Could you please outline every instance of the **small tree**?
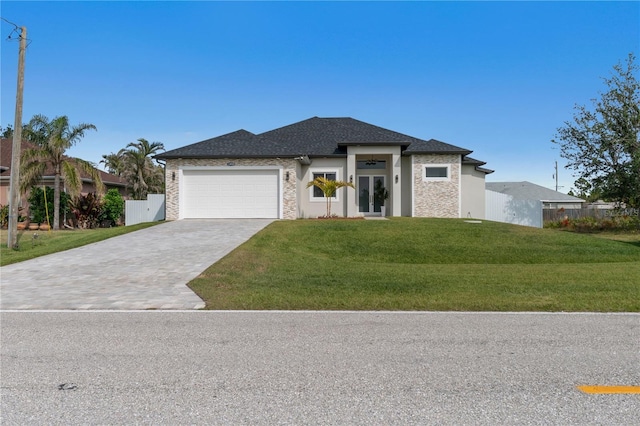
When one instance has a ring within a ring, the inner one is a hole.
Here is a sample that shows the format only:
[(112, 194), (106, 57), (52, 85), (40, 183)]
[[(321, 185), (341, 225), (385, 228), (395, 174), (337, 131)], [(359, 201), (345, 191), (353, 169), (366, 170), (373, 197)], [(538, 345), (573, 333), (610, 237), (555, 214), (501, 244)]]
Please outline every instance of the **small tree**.
[(82, 186), (81, 172), (85, 172), (94, 182), (98, 191), (102, 192), (104, 187), (97, 169), (89, 162), (79, 159), (71, 159), (64, 153), (82, 139), (87, 130), (97, 130), (93, 124), (82, 123), (76, 126), (70, 126), (68, 116), (61, 116), (50, 120), (44, 115), (35, 115), (23, 129), (23, 133), (26, 139), (35, 144), (35, 148), (25, 149), (21, 155), (21, 180), (20, 185), (22, 192), (40, 181), (47, 170), (47, 165), (51, 168), (54, 175), (54, 192), (57, 196), (54, 200), (54, 217), (53, 230), (59, 229), (60, 207), (58, 203), (60, 199), (59, 195), (62, 191), (62, 179), (67, 190), (73, 197), (80, 194)]
[(125, 202), (123, 198), (117, 189), (110, 189), (103, 198), (103, 202), (100, 220), (105, 220), (109, 221), (111, 225), (117, 224), (121, 217), (124, 211), (125, 206)]
[(327, 179), (321, 176), (319, 176), (312, 181), (307, 184), (307, 188), (314, 186), (320, 189), (323, 193), (326, 200), (326, 217), (331, 217), (331, 201), (335, 194), (338, 189), (344, 187), (350, 187), (356, 189), (352, 183), (348, 182)]
[(565, 122), (565, 126), (557, 129), (557, 135), (551, 142), (560, 145), (562, 157), (568, 160), (567, 167), (575, 171), (583, 188), (585, 183), (589, 183), (591, 188), (596, 188), (604, 199), (625, 203), (632, 207), (640, 207), (640, 83), (637, 78), (639, 67), (634, 62), (635, 56), (630, 53), (625, 68), (620, 64), (613, 67), (614, 73), (610, 79), (603, 79), (609, 90), (600, 95), (600, 99), (593, 101), (594, 107), (592, 111), (583, 106), (575, 106), (576, 112), (572, 121)]
[[(34, 223), (47, 223), (53, 227), (54, 215), (54, 194), (55, 192), (53, 188), (46, 186), (45, 185), (44, 190), (40, 187), (32, 187), (30, 193), (28, 200), (29, 204), (29, 211)], [(65, 192), (61, 192), (59, 205), (62, 217), (69, 212), (69, 197)]]

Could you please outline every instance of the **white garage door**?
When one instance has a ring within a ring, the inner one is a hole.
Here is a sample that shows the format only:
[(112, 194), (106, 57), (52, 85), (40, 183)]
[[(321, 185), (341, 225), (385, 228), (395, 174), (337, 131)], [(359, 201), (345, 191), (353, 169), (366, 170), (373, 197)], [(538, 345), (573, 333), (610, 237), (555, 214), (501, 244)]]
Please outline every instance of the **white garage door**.
[(183, 170), (183, 178), (182, 217), (187, 218), (279, 218), (279, 189), (278, 170), (260, 170)]

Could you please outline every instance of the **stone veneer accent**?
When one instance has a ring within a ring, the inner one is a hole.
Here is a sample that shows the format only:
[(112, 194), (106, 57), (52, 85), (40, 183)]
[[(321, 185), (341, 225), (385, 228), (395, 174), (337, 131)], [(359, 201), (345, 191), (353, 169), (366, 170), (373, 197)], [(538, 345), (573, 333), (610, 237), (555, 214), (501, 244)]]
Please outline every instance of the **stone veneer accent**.
[[(222, 166), (226, 167), (229, 162), (235, 163), (235, 166), (229, 166), (230, 169), (239, 166), (274, 166), (283, 168), (282, 172), (283, 204), (282, 208), (284, 219), (297, 219), (296, 181), (297, 182), (296, 168), (297, 162), (293, 159), (274, 159), (220, 158), (222, 159), (166, 159), (166, 172), (165, 176), (166, 182), (166, 220), (177, 220), (179, 217), (179, 192), (180, 176), (179, 169), (182, 167), (190, 167), (194, 166), (203, 167), (218, 167)], [(286, 172), (289, 172), (289, 181), (285, 180)], [(173, 171), (175, 174), (175, 181), (171, 179)]]
[[(413, 181), (414, 189), (413, 193), (414, 199), (414, 207), (413, 216), (418, 217), (430, 217), (459, 218), (459, 203), (460, 175), (461, 159), (460, 155), (440, 154), (431, 154), (427, 155), (412, 155)], [(450, 165), (450, 181), (423, 181), (423, 164), (435, 164)]]

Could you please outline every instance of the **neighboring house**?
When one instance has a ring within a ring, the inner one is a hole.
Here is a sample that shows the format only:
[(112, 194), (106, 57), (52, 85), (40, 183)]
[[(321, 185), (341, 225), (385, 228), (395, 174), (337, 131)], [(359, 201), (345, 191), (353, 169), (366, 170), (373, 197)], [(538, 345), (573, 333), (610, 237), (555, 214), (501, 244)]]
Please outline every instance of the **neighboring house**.
[[(13, 147), (12, 140), (2, 138), (0, 141), (0, 205), (8, 205), (9, 199), (11, 167), (12, 147)], [(114, 188), (118, 190), (124, 198), (127, 196), (127, 184), (125, 180), (117, 176), (101, 171), (99, 171), (102, 180), (107, 190)], [(84, 195), (91, 193), (96, 192), (96, 188), (92, 179), (85, 174), (81, 174), (83, 185), (81, 192)], [(54, 176), (53, 171), (50, 167), (45, 172), (39, 185), (45, 185), (50, 187), (54, 187)], [(21, 146), (21, 151), (36, 146), (26, 141), (22, 141)], [(21, 198), (20, 206), (27, 207), (28, 194)], [(62, 187), (64, 191), (64, 180), (62, 180)]]
[(580, 210), (585, 202), (579, 198), (558, 192), (526, 181), (520, 182), (486, 182), (486, 208), (485, 219), (528, 226), (542, 227), (545, 216), (544, 211), (550, 212)]
[(381, 216), (380, 204), (373, 199), (373, 188), (379, 180), (390, 192), (385, 204), (387, 216), (442, 217), (452, 218), (467, 217), (484, 218), (485, 176), (493, 171), (480, 167), (486, 163), (467, 157), (472, 151), (432, 139), (423, 140), (349, 118), (321, 118), (315, 117), (260, 134), (241, 130), (159, 154), (155, 157), (166, 161), (166, 219), (171, 220), (190, 218), (273, 218), (290, 219), (316, 217), (325, 214), (325, 200), (321, 191), (306, 186), (318, 176), (353, 183), (356, 189), (347, 188), (339, 189), (332, 201), (332, 213), (342, 217)]
[(518, 199), (532, 200), (541, 201), (543, 209), (579, 209), (583, 208), (584, 200), (580, 198), (562, 193), (527, 181), (520, 182), (486, 182), (486, 189), (497, 192), (513, 196)]

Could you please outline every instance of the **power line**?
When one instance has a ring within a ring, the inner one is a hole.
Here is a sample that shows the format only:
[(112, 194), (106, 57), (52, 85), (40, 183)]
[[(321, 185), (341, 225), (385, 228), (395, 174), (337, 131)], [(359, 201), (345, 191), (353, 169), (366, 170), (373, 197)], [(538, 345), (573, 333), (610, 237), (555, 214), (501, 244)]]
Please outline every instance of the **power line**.
[[(23, 32), (21, 27), (3, 17), (0, 17), (0, 19), (13, 26), (14, 27), (10, 34), (7, 36), (7, 40), (11, 41), (15, 41), (14, 40), (18, 41), (22, 40), (23, 36)], [(27, 39), (24, 39), (28, 42), (26, 46), (27, 48), (31, 41), (32, 40)], [(16, 37), (12, 37), (14, 33), (18, 36)]]

